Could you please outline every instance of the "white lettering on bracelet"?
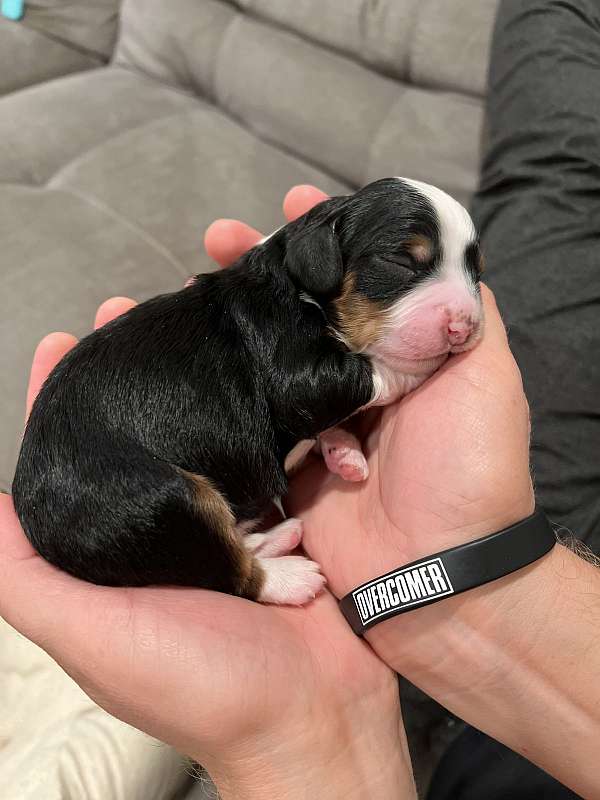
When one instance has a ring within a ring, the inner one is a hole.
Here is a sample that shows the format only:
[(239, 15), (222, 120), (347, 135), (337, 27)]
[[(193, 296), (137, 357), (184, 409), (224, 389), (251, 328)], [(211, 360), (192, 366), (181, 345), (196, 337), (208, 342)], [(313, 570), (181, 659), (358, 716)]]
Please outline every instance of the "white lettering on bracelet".
[(454, 592), (453, 588), (441, 558), (433, 558), (410, 568), (400, 569), (382, 579), (375, 580), (352, 593), (358, 611), (363, 624), (370, 622), (385, 614), (392, 609), (419, 604)]

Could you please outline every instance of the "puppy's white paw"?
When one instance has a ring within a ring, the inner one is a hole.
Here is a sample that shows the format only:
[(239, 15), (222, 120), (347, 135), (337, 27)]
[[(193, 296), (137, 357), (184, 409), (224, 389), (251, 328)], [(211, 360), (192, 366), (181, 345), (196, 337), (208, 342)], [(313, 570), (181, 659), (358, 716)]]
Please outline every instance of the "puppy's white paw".
[(354, 482), (363, 481), (368, 477), (369, 469), (359, 441), (353, 434), (340, 428), (333, 428), (323, 433), (320, 438), (320, 444), (323, 457), (328, 468), (332, 473), (340, 475), (344, 480)]
[(288, 554), (301, 543), (303, 532), (303, 524), (301, 520), (296, 518), (290, 518), (266, 532), (249, 534), (244, 537), (244, 545), (252, 553), (263, 558), (270, 558)]
[(325, 459), (328, 467), (331, 471), (339, 475), (345, 480), (351, 482), (357, 482), (364, 481), (368, 477), (369, 471), (368, 465), (363, 453), (359, 450), (348, 448), (340, 448), (330, 455)]
[(286, 604), (300, 606), (314, 599), (324, 588), (327, 579), (320, 573), (319, 564), (301, 556), (286, 556), (278, 558), (261, 558), (257, 559), (265, 574), (265, 581), (258, 599), (263, 603)]

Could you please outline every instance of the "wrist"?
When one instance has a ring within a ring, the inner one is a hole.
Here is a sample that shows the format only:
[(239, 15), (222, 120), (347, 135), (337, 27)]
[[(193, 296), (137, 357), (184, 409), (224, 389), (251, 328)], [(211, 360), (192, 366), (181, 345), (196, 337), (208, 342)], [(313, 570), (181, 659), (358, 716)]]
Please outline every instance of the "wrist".
[(365, 637), (382, 660), (394, 669), (410, 678), (418, 674), (420, 686), (426, 681), (440, 693), (473, 692), (473, 680), (482, 679), (487, 685), (502, 686), (506, 678), (506, 672), (512, 668), (506, 657), (517, 659), (530, 644), (541, 636), (552, 616), (556, 599), (548, 592), (549, 578), (557, 554), (555, 546), (550, 552), (530, 565), (511, 574), (454, 597), (449, 597), (427, 607), (407, 613), (376, 626), (366, 633)]
[(593, 700), (600, 663), (600, 643), (596, 635), (599, 617), (595, 600), (599, 592), (600, 577), (597, 569), (558, 543), (547, 555), (522, 570), (460, 596), (396, 618), (373, 628), (366, 636), (379, 656), (464, 720), (528, 758), (581, 795), (590, 797), (597, 787), (594, 747), (600, 735), (600, 710)]
[[(449, 660), (467, 661), (471, 655), (477, 657), (477, 667), (485, 668), (481, 653), (470, 647), (476, 639), (484, 639), (488, 631), (491, 648), (504, 636), (502, 623), (510, 619), (510, 614), (504, 615), (504, 608), (520, 601), (533, 593), (538, 597), (546, 583), (546, 570), (541, 567), (547, 563), (555, 547), (546, 556), (517, 571), (456, 596), (447, 597), (434, 604), (392, 618), (377, 625), (366, 633), (365, 637), (382, 660), (395, 671), (408, 677), (410, 673), (435, 673)], [(415, 542), (411, 561), (422, 559), (513, 526), (531, 516), (536, 508), (533, 492), (525, 491), (518, 501), (500, 508), (473, 509), (476, 504), (470, 504), (468, 513), (463, 513), (461, 523), (454, 520), (442, 529), (432, 530), (427, 522), (410, 526), (411, 540)], [(539, 604), (539, 624), (543, 624), (547, 607), (543, 602)], [(427, 546), (427, 540), (437, 539), (437, 546)], [(382, 573), (402, 564), (390, 563)], [(495, 669), (498, 662), (494, 657), (489, 665)]]
[(556, 577), (563, 567), (565, 549), (557, 544), (551, 551), (534, 563), (514, 573), (460, 595), (394, 619), (370, 630), (365, 636), (379, 657), (464, 720), (523, 754), (533, 755), (545, 704), (557, 711), (561, 702), (558, 694), (548, 694), (549, 688), (544, 669), (556, 647), (570, 646), (556, 638), (556, 619), (565, 615), (565, 596), (557, 587)]
[(393, 694), (374, 703), (370, 700), (349, 712), (330, 709), (328, 713), (307, 711), (305, 720), (298, 729), (290, 726), (275, 732), (263, 732), (252, 741), (240, 744), (227, 758), (217, 758), (214, 763), (203, 762), (218, 789), (222, 800), (308, 800), (318, 796), (320, 800), (362, 800), (366, 797), (376, 796), (382, 800), (417, 799), (399, 705), (398, 691), (396, 686)]

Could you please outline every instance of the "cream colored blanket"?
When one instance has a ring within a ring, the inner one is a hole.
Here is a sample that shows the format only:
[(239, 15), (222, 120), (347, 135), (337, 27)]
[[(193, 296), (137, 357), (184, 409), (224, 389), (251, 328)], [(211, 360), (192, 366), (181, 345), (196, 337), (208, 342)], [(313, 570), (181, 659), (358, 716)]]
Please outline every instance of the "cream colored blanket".
[(73, 681), (43, 651), (20, 635), (0, 617), (0, 800), (171, 800), (189, 780), (187, 765), (177, 752), (110, 716), (91, 701)]

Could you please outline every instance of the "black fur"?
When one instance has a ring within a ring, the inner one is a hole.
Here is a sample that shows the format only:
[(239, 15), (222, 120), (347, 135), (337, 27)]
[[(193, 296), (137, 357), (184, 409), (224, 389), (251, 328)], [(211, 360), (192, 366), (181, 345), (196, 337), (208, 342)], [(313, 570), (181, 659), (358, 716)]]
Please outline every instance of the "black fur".
[(467, 246), (465, 254), (465, 266), (468, 273), (469, 273), (477, 287), (479, 290), (479, 283), (482, 273), (482, 256), (479, 241), (476, 241)]
[[(359, 289), (371, 298), (392, 303), (436, 265), (415, 265), (401, 243), (410, 233), (424, 233), (440, 246), (434, 211), (418, 193), (396, 180), (376, 182), (353, 196), (326, 201), (249, 252), (228, 270), (198, 277), (190, 287), (151, 299), (83, 339), (52, 372), (35, 402), (24, 437), (13, 486), (14, 502), (24, 530), (37, 550), (51, 562), (77, 576), (96, 583), (116, 585), (183, 584), (232, 591), (231, 556), (204, 517), (185, 471), (209, 477), (230, 505), (238, 521), (256, 518), (288, 487), (283, 462), (291, 447), (348, 417), (371, 399), (373, 388), (371, 363), (366, 356), (349, 352), (332, 333), (331, 302), (339, 292), (345, 272), (354, 270)], [(302, 301), (301, 292), (312, 294), (322, 307)]]

